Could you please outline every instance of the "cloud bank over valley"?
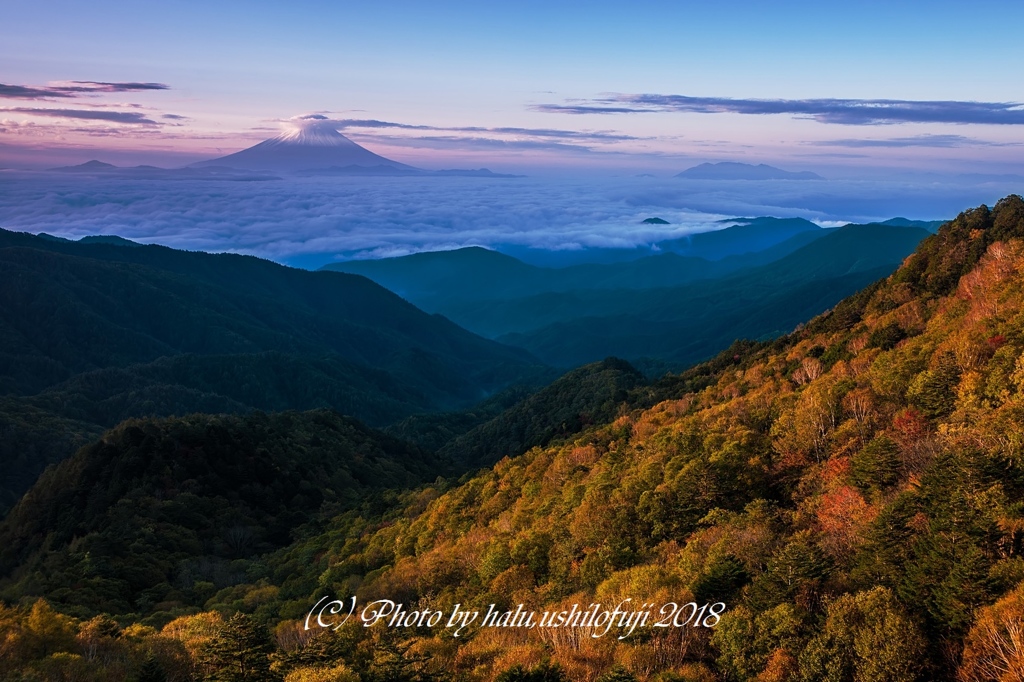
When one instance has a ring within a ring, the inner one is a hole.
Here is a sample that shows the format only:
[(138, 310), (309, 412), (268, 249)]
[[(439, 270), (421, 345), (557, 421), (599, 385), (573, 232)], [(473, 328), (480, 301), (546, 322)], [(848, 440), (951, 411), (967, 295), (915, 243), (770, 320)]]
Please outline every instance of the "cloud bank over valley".
[[(133, 240), (187, 249), (246, 253), (301, 267), (316, 267), (335, 260), (392, 256), (477, 245), (520, 253), (524, 250), (576, 252), (592, 249), (630, 249), (722, 226), (715, 221), (733, 217), (803, 217), (825, 224), (879, 220), (899, 216), (915, 219), (938, 219), (953, 216), (964, 206), (993, 201), (1017, 183), (1014, 178), (924, 179), (916, 183), (834, 181), (820, 182), (719, 182), (643, 177), (577, 181), (528, 178), (511, 179), (408, 177), (287, 178), (256, 182), (213, 180), (161, 180), (11, 172), (0, 175), (0, 228), (74, 238), (92, 234), (116, 234)], [(650, 217), (659, 217), (669, 224), (642, 224)]]

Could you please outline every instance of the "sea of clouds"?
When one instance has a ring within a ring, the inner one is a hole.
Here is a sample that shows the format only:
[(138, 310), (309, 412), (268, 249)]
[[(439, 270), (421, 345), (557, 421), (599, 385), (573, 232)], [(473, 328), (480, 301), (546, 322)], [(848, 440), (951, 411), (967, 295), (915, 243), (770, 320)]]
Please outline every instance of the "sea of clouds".
[[(115, 234), (137, 241), (195, 250), (251, 254), (302, 267), (316, 267), (335, 260), (382, 257), (476, 245), (515, 251), (536, 250), (585, 253), (591, 250), (645, 247), (662, 240), (722, 227), (721, 219), (756, 216), (803, 217), (828, 225), (903, 217), (918, 219), (951, 218), (963, 209), (997, 200), (1019, 185), (1014, 179), (883, 181), (822, 181), (720, 182), (644, 177), (596, 179), (409, 177), (321, 177), (247, 181), (103, 177), (50, 173), (0, 172), (0, 228), (78, 239), (84, 235)], [(641, 224), (648, 217), (662, 217), (669, 225)]]

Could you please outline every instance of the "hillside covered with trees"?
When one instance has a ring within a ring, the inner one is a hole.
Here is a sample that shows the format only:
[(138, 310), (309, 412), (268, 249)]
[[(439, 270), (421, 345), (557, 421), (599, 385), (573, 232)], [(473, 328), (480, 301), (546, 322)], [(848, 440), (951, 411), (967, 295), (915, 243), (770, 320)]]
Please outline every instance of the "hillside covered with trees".
[(128, 420), (56, 467), (50, 468), (0, 523), (0, 575), (7, 575), (5, 596), (39, 590), (72, 613), (121, 613), (168, 610), (202, 601), (217, 588), (256, 570), (258, 556), (291, 543), (293, 531), (307, 521), (338, 513), (364, 500), (370, 490), (415, 487), (452, 470), (431, 454), (328, 410), (304, 413), (250, 414), (245, 416), (203, 415), (157, 420)]
[(129, 418), (212, 413), (332, 408), (379, 427), (417, 412), (463, 409), (514, 384), (543, 382), (553, 375), (527, 353), (475, 336), (440, 316), (427, 314), (365, 278), (339, 273), (301, 271), (247, 256), (185, 252), (157, 246), (101, 241), (73, 242), (0, 230), (0, 308), (0, 464), (0, 510), (5, 509), (35, 480), (47, 464), (59, 461), (103, 431)]
[[(319, 501), (291, 540), (273, 548), (257, 537), (244, 571), (211, 590), (200, 571), (175, 575), (180, 613), (111, 601), (109, 606), (74, 604), (74, 595), (54, 593), (58, 582), (76, 590), (128, 579), (87, 545), (97, 516), (130, 518), (135, 506), (125, 495), (138, 480), (146, 490), (164, 490), (141, 507), (163, 515), (184, 513), (202, 497), (204, 475), (176, 469), (175, 447), (195, 451), (229, 441), (221, 431), (184, 423), (181, 437), (166, 437), (175, 422), (127, 423), (39, 482), (5, 521), (5, 557), (17, 566), (0, 587), (9, 605), (0, 613), (0, 673), (14, 679), (1017, 681), (1024, 671), (1024, 199), (1012, 195), (990, 208), (970, 209), (924, 240), (893, 274), (776, 341), (738, 343), (715, 359), (652, 385), (631, 384), (627, 367), (612, 361), (588, 375), (613, 388), (597, 420), (543, 436), (537, 446), (455, 480), (416, 483), (417, 464), (402, 464), (404, 492), (366, 492), (347, 505), (332, 504), (328, 493), (300, 489), (314, 467), (341, 477), (323, 461), (315, 417), (259, 417), (274, 425), (288, 453), (306, 440), (293, 477), (277, 475), (258, 483), (276, 491), (269, 499)], [(309, 632), (301, 626), (318, 598), (356, 596), (362, 602), (385, 597), (417, 608), (451, 610), (456, 604), (534, 610), (597, 602), (724, 602), (726, 609), (714, 627), (650, 629), (625, 639), (591, 636), (592, 630), (480, 629), (459, 638), (430, 627), (370, 628), (351, 622), (338, 631)], [(254, 501), (269, 498), (240, 480), (234, 489), (257, 523), (271, 525), (283, 515), (281, 504)], [(430, 454), (356, 430), (375, 452), (404, 452), (402, 462), (429, 462)], [(44, 553), (19, 551), (18, 527), (45, 538)], [(544, 409), (502, 413), (528, 421)], [(500, 421), (490, 427), (496, 435), (518, 433)], [(299, 419), (301, 438), (291, 435), (286, 419)], [(152, 519), (138, 528), (164, 539)], [(46, 561), (54, 556), (64, 573), (56, 576)], [(168, 453), (164, 459), (140, 458), (132, 454)]]

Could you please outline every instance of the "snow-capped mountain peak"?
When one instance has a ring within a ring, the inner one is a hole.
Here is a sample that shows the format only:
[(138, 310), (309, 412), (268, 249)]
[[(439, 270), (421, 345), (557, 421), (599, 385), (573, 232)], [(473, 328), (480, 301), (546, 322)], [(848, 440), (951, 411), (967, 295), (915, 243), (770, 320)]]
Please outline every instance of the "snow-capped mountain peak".
[(417, 171), (413, 167), (388, 159), (372, 152), (347, 138), (337, 130), (337, 123), (320, 114), (313, 114), (295, 117), (286, 122), (287, 128), (282, 134), (230, 155), (193, 164), (197, 167), (220, 166), (254, 171), (291, 172), (338, 170), (370, 170), (377, 173), (398, 171), (405, 172)]
[(337, 131), (336, 123), (320, 115), (294, 117), (288, 121), (286, 130), (272, 140), (294, 144), (314, 146), (346, 146), (356, 144)]

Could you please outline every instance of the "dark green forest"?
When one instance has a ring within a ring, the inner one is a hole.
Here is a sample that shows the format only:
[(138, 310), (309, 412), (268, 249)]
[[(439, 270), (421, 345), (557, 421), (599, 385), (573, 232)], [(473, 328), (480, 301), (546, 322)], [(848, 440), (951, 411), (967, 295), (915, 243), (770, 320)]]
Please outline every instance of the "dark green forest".
[[(46, 472), (0, 523), (0, 574), (11, 578), (0, 582), (0, 598), (36, 591), (75, 615), (133, 614), (161, 623), (202, 605), (217, 591), (269, 570), (261, 556), (292, 543), (295, 534), (309, 534), (322, 520), (355, 510), (379, 517), (396, 504), (398, 491), (449, 479), (579, 432), (585, 426), (613, 419), (631, 391), (643, 386), (642, 376), (625, 362), (611, 360), (578, 369), (473, 426), (456, 418), (464, 413), (427, 415), (399, 423), (390, 436), (330, 410), (236, 416), (196, 414), (178, 418), (128, 420)], [(449, 439), (441, 448), (429, 449), (409, 441), (430, 442), (444, 426)]]
[(75, 614), (174, 612), (174, 608), (200, 604), (220, 588), (259, 573), (258, 556), (291, 543), (292, 533), (304, 523), (352, 508), (374, 490), (411, 488), (453, 472), (449, 465), (435, 456), (328, 410), (301, 413), (251, 414), (244, 416), (196, 415), (158, 420), (128, 420), (56, 467), (47, 470), (33, 488), (7, 515), (0, 526), (0, 573), (15, 577), (7, 595), (40, 590)]
[(9, 507), (49, 463), (59, 461), (104, 430), (130, 418), (189, 414), (331, 408), (379, 427), (414, 413), (465, 408), (516, 384), (536, 386), (554, 375), (529, 354), (472, 335), (439, 316), (428, 315), (363, 277), (296, 270), (252, 257), (184, 252), (157, 246), (124, 245), (105, 241), (67, 242), (0, 230), (0, 309), (0, 392), (5, 408), (0, 414), (0, 510)]

